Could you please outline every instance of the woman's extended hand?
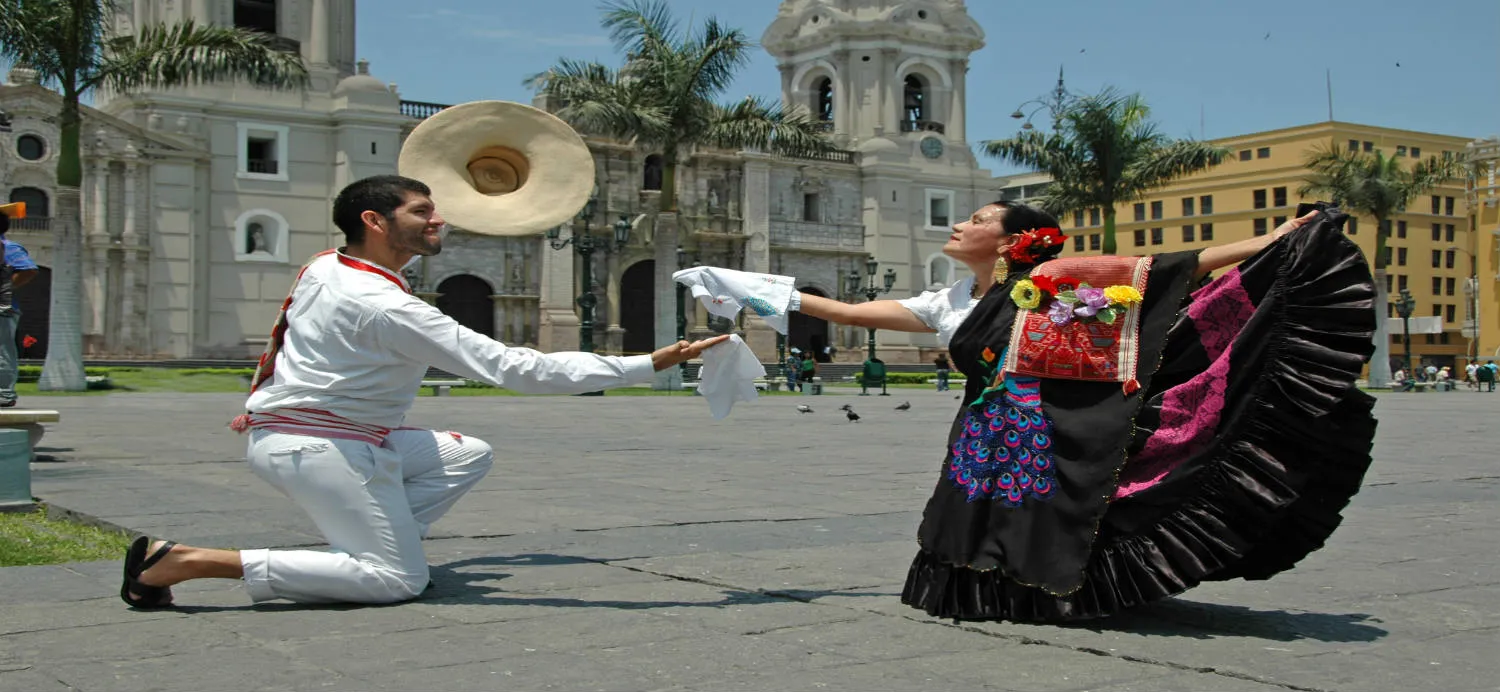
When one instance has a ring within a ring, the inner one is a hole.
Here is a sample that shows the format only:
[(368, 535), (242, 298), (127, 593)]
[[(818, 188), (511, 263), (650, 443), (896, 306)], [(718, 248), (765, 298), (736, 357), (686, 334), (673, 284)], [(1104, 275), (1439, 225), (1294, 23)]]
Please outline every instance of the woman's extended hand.
[(654, 370), (660, 371), (698, 357), (703, 351), (728, 339), (730, 335), (726, 334), (695, 342), (689, 342), (684, 340), (657, 350), (651, 354)]
[(1279, 238), (1311, 222), (1319, 212), (1313, 211), (1301, 217), (1289, 220), (1276, 228), (1271, 235), (1274, 238)]

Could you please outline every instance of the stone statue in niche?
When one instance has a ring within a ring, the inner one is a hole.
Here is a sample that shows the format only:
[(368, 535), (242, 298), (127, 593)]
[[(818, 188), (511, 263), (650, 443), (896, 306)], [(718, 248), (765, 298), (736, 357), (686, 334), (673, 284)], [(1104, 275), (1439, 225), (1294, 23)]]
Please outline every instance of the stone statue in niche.
[(508, 260), (511, 267), (509, 280), (511, 293), (523, 293), (526, 288), (526, 283), (524, 273), (524, 268), (521, 262), (511, 256)]
[(246, 253), (251, 254), (260, 253), (271, 254), (271, 249), (263, 224), (254, 222), (247, 225), (246, 244)]

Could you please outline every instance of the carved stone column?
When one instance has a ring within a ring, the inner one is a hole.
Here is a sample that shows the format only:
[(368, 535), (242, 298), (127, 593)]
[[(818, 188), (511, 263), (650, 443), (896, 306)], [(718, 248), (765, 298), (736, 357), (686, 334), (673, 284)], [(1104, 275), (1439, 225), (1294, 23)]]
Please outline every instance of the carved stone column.
[(139, 170), (139, 158), (133, 147), (127, 147), (123, 183), (123, 198), (124, 216), (120, 241), (124, 249), (122, 265), (120, 315), (118, 320), (119, 330), (117, 350), (123, 353), (134, 353), (135, 349), (138, 322), (136, 294), (136, 278), (142, 268), (137, 266), (138, 258), (134, 250), (139, 244), (136, 230), (137, 202), (137, 177)]
[(898, 66), (899, 50), (894, 48), (884, 48), (880, 51), (882, 83), (884, 85), (880, 116), (876, 122), (881, 124), (886, 133), (894, 134), (899, 133), (899, 121), (904, 116), (901, 112), (903, 108), (902, 98), (904, 85), (901, 76), (895, 72)]
[(968, 59), (956, 59), (952, 61), (951, 74), (953, 85), (947, 128), (947, 140), (957, 143), (966, 142), (966, 125), (965, 118), (966, 96), (966, 74), (968, 70)]
[(539, 310), (538, 349), (547, 352), (578, 350), (579, 346), (579, 332), (580, 320), (574, 308), (574, 300), (577, 294), (574, 273), (575, 253), (571, 246), (559, 251), (552, 250), (545, 239), (539, 237), (541, 266)]
[[(750, 272), (769, 273), (771, 265), (769, 246), (770, 184), (769, 180), (770, 158), (762, 154), (744, 153), (743, 198), (745, 244), (743, 269)], [(757, 316), (748, 316), (744, 319), (746, 344), (763, 360), (775, 360), (776, 331)]]
[[(680, 242), (679, 218), (677, 212), (662, 212), (657, 217), (653, 243), (654, 274), (653, 285), (655, 296), (654, 344), (659, 347), (676, 342), (676, 306), (672, 277), (677, 263), (676, 250)], [(656, 373), (653, 389), (680, 389), (682, 382), (679, 368), (669, 368)]]

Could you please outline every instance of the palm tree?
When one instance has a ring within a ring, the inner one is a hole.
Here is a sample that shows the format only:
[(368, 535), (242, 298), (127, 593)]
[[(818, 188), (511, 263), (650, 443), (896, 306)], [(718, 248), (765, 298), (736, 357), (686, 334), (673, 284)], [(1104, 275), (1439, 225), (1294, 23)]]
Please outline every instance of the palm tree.
[(49, 343), (39, 387), (45, 390), (82, 391), (86, 385), (82, 363), (81, 304), (82, 253), (80, 187), (82, 180), (80, 145), (80, 98), (97, 89), (106, 88), (118, 93), (240, 79), (256, 85), (281, 88), (303, 85), (308, 77), (299, 56), (273, 49), (270, 35), (228, 27), (200, 26), (190, 21), (171, 25), (144, 26), (133, 36), (109, 36), (109, 25), (116, 6), (113, 0), (0, 0), (0, 57), (35, 71), (41, 84), (60, 90), (62, 101), (59, 123), (61, 133), (57, 171), (57, 195)]
[(1309, 173), (1297, 193), (1304, 197), (1327, 197), (1352, 214), (1373, 217), (1376, 222), (1376, 245), (1373, 259), (1376, 294), (1374, 305), (1377, 312), (1374, 339), (1375, 353), (1370, 363), (1369, 384), (1376, 389), (1386, 387), (1390, 381), (1389, 336), (1385, 311), (1388, 298), (1386, 283), (1387, 247), (1391, 218), (1404, 210), (1409, 202), (1446, 181), (1466, 174), (1462, 165), (1455, 160), (1432, 157), (1406, 168), (1398, 157), (1387, 157), (1379, 150), (1369, 153), (1341, 149), (1332, 142), (1309, 151), (1304, 161)]
[(1103, 253), (1116, 253), (1116, 205), (1141, 199), (1145, 194), (1183, 176), (1204, 170), (1223, 161), (1228, 151), (1194, 140), (1174, 140), (1160, 133), (1156, 125), (1149, 120), (1150, 110), (1139, 94), (1123, 95), (1109, 87), (1098, 94), (1068, 99), (1056, 105), (1056, 125), (1052, 132), (1026, 131), (1013, 138), (980, 142), (986, 154), (1045, 173), (1052, 177), (1040, 205), (1054, 215), (1096, 208), (1103, 209)]
[(752, 96), (727, 105), (716, 102), (748, 61), (753, 44), (740, 30), (727, 27), (709, 17), (696, 32), (680, 30), (664, 0), (630, 0), (606, 3), (602, 24), (627, 60), (618, 71), (600, 64), (561, 59), (555, 67), (525, 80), (525, 85), (554, 100), (557, 115), (583, 132), (630, 140), (660, 151), (663, 161), (661, 210), (675, 210), (675, 176), (679, 155), (699, 145), (766, 149), (778, 152), (820, 152), (832, 149), (807, 113)]

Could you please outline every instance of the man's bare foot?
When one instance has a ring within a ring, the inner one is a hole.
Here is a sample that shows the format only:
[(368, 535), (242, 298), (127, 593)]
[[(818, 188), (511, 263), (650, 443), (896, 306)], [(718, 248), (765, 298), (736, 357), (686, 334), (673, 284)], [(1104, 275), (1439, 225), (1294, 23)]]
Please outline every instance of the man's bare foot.
[[(195, 549), (188, 546), (176, 544), (152, 566), (139, 574), (137, 581), (145, 586), (169, 587), (192, 577), (186, 573), (187, 553)], [(167, 541), (155, 541), (149, 547), (148, 554), (153, 554), (165, 545)]]

